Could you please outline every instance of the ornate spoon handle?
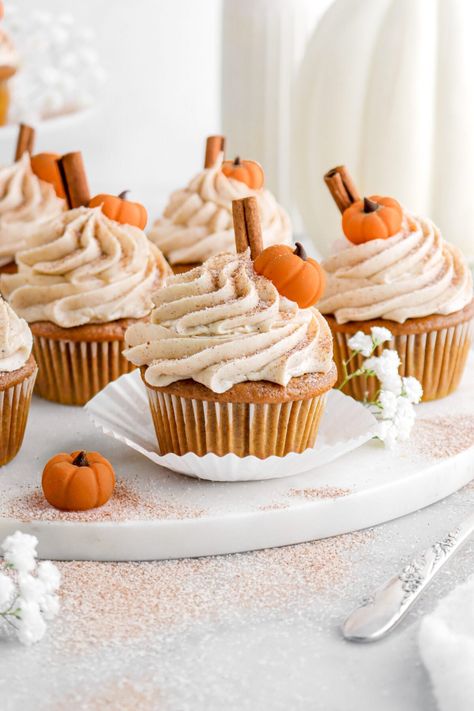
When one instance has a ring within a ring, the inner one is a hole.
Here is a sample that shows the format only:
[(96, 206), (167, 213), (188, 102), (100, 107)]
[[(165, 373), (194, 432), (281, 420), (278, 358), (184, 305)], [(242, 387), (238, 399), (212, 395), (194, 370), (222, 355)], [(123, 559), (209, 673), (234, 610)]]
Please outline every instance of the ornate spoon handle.
[(436, 542), (419, 557), (407, 565), (398, 576), (392, 578), (348, 617), (342, 628), (343, 634), (347, 640), (361, 642), (371, 642), (381, 638), (393, 629), (401, 620), (425, 588), (450, 557), (455, 553), (474, 531), (474, 513), (457, 528), (440, 541)]

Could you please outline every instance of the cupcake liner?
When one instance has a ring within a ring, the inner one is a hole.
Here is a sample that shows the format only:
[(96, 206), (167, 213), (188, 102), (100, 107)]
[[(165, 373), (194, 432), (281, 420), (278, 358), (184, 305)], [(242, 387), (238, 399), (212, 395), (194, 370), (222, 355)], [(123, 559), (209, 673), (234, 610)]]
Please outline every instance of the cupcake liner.
[(312, 398), (275, 404), (271, 403), (231, 403), (199, 400), (172, 395), (147, 387), (149, 403), (161, 453), (173, 452), (180, 455), (190, 451), (202, 456), (210, 451), (220, 456), (230, 453), (243, 457), (252, 455), (263, 459), (272, 455), (283, 456), (291, 452), (301, 452), (314, 445), (319, 424), (326, 400), (326, 393)]
[[(399, 372), (401, 376), (413, 376), (419, 380), (423, 388), (423, 401), (435, 400), (446, 396), (453, 392), (458, 386), (462, 376), (473, 337), (474, 323), (471, 319), (449, 327), (424, 333), (394, 335), (392, 342), (378, 346), (375, 354), (379, 355), (386, 346), (398, 351), (401, 361)], [(358, 376), (352, 380), (343, 388), (343, 392), (359, 400), (372, 399), (380, 388), (379, 381), (373, 376)], [(353, 333), (333, 332), (334, 359), (338, 368), (339, 378), (338, 383), (342, 380), (342, 362), (348, 360), (352, 353), (347, 342), (358, 329), (354, 328)], [(352, 373), (362, 366), (364, 357), (359, 354), (352, 359), (348, 366), (348, 372)]]
[(253, 456), (240, 457), (233, 453), (220, 456), (212, 452), (199, 456), (190, 450), (184, 455), (160, 452), (145, 389), (138, 370), (111, 383), (88, 403), (85, 408), (93, 423), (105, 434), (119, 440), (140, 453), (156, 464), (186, 475), (213, 481), (247, 481), (280, 478), (305, 472), (328, 463), (364, 444), (379, 433), (380, 425), (367, 408), (336, 390), (329, 391), (326, 396), (326, 406), (322, 415), (315, 447), (310, 447), (301, 453), (292, 452), (282, 456), (270, 456), (264, 459)]
[(0, 392), (0, 466), (5, 465), (15, 457), (21, 447), (27, 422), (34, 385), (38, 370), (35, 368), (33, 373), (22, 381)]
[(43, 398), (66, 405), (83, 405), (109, 383), (122, 375), (131, 371), (135, 367), (122, 356), (123, 340), (99, 341), (72, 341), (60, 340), (34, 335), (33, 353), (39, 367), (39, 372), (36, 384), (35, 393)]

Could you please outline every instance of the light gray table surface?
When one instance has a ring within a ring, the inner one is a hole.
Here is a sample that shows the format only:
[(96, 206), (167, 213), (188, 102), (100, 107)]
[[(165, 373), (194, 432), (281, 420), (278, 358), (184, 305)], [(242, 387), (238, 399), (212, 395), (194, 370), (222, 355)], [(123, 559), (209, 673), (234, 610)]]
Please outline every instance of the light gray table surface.
[[(166, 711), (322, 710), (430, 711), (436, 708), (427, 674), (421, 662), (417, 645), (419, 619), (443, 596), (474, 572), (474, 544), (470, 542), (443, 570), (402, 626), (385, 640), (371, 645), (356, 645), (342, 641), (338, 625), (356, 603), (422, 550), (468, 515), (474, 504), (473, 483), (444, 501), (416, 513), (359, 534), (275, 551), (230, 555), (219, 558), (132, 564), (60, 563), (64, 577), (62, 613), (50, 626), (44, 640), (30, 648), (21, 647), (14, 639), (0, 639), (0, 708), (4, 711), (83, 709), (158, 709)], [(142, 585), (146, 581), (148, 597), (132, 592)]]

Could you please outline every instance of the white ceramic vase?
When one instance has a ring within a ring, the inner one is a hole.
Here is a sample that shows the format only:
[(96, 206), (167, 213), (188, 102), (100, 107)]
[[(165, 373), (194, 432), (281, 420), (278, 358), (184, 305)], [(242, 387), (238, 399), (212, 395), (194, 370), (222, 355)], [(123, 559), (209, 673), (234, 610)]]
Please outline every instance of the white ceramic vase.
[(353, 175), (362, 194), (382, 194), (394, 196), (414, 212), (431, 217), (440, 227), (446, 239), (459, 246), (470, 260), (474, 261), (474, 91), (474, 43), (471, 36), (474, 23), (474, 2), (467, 0), (335, 0), (321, 20), (308, 43), (297, 86), (297, 112), (294, 135), (298, 164), (296, 194), (307, 232), (323, 253), (327, 253), (331, 243), (340, 233), (340, 216), (322, 180), (324, 171), (344, 162)]

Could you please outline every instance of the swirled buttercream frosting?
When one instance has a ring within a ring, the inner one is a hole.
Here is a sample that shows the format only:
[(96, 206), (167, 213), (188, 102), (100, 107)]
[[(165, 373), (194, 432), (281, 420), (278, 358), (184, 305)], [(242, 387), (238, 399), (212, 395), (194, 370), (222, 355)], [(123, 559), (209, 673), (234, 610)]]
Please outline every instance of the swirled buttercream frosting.
[(32, 335), (29, 327), (25, 320), (18, 316), (9, 305), (9, 304), (0, 297), (0, 372), (11, 372), (19, 369), (23, 367), (29, 359), (32, 349)]
[(144, 232), (133, 226), (118, 223), (106, 217), (100, 209), (80, 207), (66, 212), (39, 228), (31, 238), (26, 249), (17, 255), (18, 273), (13, 275), (3, 274), (0, 281), (2, 292), (16, 312), (29, 322), (49, 321), (61, 327), (71, 327), (92, 323), (104, 323), (123, 318), (142, 318), (150, 312), (153, 306), (151, 295), (169, 269), (163, 257), (147, 238)]
[(327, 323), (316, 309), (300, 309), (295, 303), (283, 298), (269, 280), (256, 274), (248, 252), (242, 255), (220, 254), (209, 259), (202, 265), (186, 273), (170, 277), (154, 297), (155, 306), (149, 323), (135, 324), (126, 331), (124, 355), (137, 366), (146, 366), (145, 379), (152, 386), (165, 386), (181, 379), (191, 379), (206, 386), (216, 393), (224, 392), (239, 382), (264, 380), (286, 386), (292, 377), (313, 373), (327, 373), (332, 365), (332, 339)]
[(39, 179), (32, 171), (28, 153), (24, 153), (22, 157), (11, 166), (0, 169), (0, 266), (14, 261), (16, 253), (24, 248), (30, 236), (38, 227), (42, 223), (60, 214), (65, 208), (65, 202), (56, 196), (53, 186)]
[(464, 257), (456, 247), (444, 241), (439, 230), (431, 221), (405, 213), (401, 231), (388, 239), (378, 239), (355, 246), (346, 241), (345, 247), (324, 261), (323, 266), (327, 275), (327, 284), (324, 298), (317, 304), (322, 314), (333, 314), (338, 323), (382, 318), (402, 323), (408, 319), (428, 316), (436, 314), (447, 315), (464, 308), (473, 299), (473, 285), (471, 273)]
[(150, 239), (158, 246), (171, 264), (186, 263), (200, 263), (212, 256), (222, 252), (233, 252), (235, 248), (232, 214), (232, 200), (238, 199), (252, 195), (257, 197), (260, 211), (264, 246), (276, 243), (289, 243), (291, 239), (291, 227), (289, 217), (270, 192), (265, 189), (254, 191), (242, 182), (225, 176), (221, 171), (222, 153), (214, 166), (202, 171), (183, 189), (174, 192), (171, 196), (162, 216), (154, 224), (149, 234)]

